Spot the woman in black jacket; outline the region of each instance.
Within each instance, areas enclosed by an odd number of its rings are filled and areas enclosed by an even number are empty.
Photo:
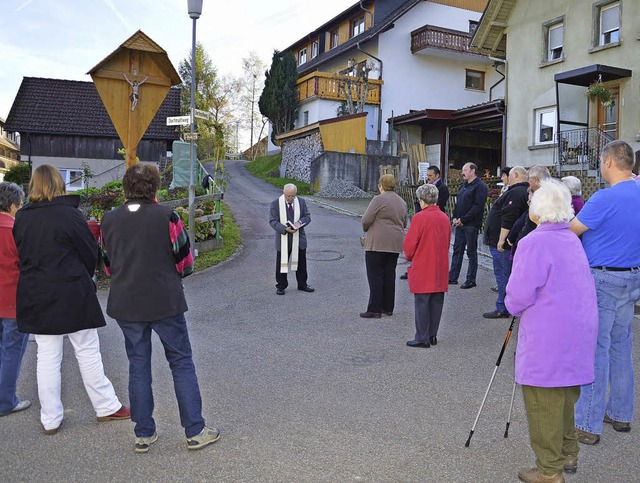
[[[130,418],[129,410],[120,403],[109,380],[104,373],[100,351],[97,328],[106,325],[92,279],[97,263],[98,247],[82,214],[78,209],[79,196],[66,195],[65,185],[60,173],[51,165],[41,165],[34,171],[29,187],[29,202],[17,212],[13,230],[19,257],[19,278],[17,290],[17,320],[19,331],[35,334],[37,345],[37,372],[38,392],[41,405],[41,420],[46,434],[55,434],[63,421],[63,407],[61,399],[61,366],[63,351],[63,335],[67,335],[74,349],[84,384],[99,421]]]

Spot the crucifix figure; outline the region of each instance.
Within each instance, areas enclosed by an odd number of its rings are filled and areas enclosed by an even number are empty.
[[[130,97],[131,103],[132,101],[131,111],[134,111],[137,105],[139,97],[139,87],[147,80],[148,76],[146,76],[142,81],[138,82],[137,80],[131,81],[124,72],[123,74],[125,80],[131,85],[132,91]]]

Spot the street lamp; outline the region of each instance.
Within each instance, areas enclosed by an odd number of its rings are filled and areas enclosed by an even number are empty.
[[[196,20],[201,16],[203,0],[187,0],[189,17],[193,20],[192,34],[191,83],[191,92],[190,113],[191,117],[190,130],[191,134],[190,147],[190,173],[189,196],[189,214],[188,212],[189,224],[188,233],[194,256],[197,256],[197,251],[195,247],[195,209],[194,205],[195,201],[195,167],[194,136],[195,128],[194,124],[196,77],[195,73],[196,55]]]

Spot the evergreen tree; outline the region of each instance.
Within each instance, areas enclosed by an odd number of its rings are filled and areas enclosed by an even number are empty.
[[[275,50],[270,70],[266,72],[265,86],[259,101],[259,108],[261,113],[268,118],[272,125],[271,141],[275,144],[277,135],[293,129],[298,105],[298,99],[296,86],[297,76],[296,59],[290,51],[282,53]]]

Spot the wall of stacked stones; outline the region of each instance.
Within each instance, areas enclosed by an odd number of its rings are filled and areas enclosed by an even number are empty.
[[[291,140],[285,141],[282,147],[282,162],[285,168],[285,177],[294,179],[308,183],[311,183],[311,161],[318,157],[323,151],[323,147],[319,130],[307,136]]]

